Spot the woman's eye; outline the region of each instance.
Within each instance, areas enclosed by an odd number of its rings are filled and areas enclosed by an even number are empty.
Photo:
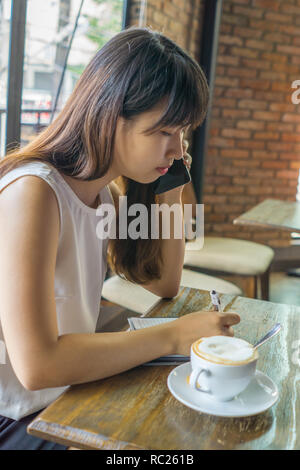
[[[165,131],[161,131],[162,135],[169,136],[173,135]]]

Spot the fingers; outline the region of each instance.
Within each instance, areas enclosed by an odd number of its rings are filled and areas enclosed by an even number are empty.
[[[232,325],[238,324],[240,321],[240,317],[238,314],[234,313],[227,313],[221,315],[221,321],[222,325],[226,327],[226,326],[229,327]]]
[[[229,336],[233,337],[234,335],[234,331],[232,327],[223,326],[222,328],[222,332],[224,336]]]
[[[184,139],[183,140],[183,146],[184,152],[186,152],[188,148],[189,144],[188,140]]]

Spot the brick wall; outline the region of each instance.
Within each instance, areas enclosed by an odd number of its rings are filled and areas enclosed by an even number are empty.
[[[173,40],[179,45],[189,52],[195,59],[198,55],[200,46],[202,22],[201,22],[204,0],[148,0],[147,5],[147,11],[145,16],[146,20],[146,25],[161,32]],[[138,25],[141,0],[131,0],[130,25]]]
[[[291,87],[292,82],[300,77],[300,0],[224,0],[220,35],[215,88],[204,192],[204,202],[206,206],[206,233],[243,238],[264,243],[276,247],[289,245],[290,235],[285,232],[245,227],[233,226],[232,221],[235,217],[267,198],[271,198],[295,201],[300,163],[300,105],[291,104],[291,96],[294,91]]]
[[[286,232],[234,226],[232,220],[267,197],[295,201],[300,162],[300,105],[291,104],[291,83],[300,77],[300,0],[224,0],[223,6],[209,144],[206,160],[204,195],[205,211],[205,234],[247,239],[264,243],[276,247],[289,245],[290,235]],[[203,0],[148,0],[147,24],[167,35],[197,58],[199,53],[202,23]],[[132,1],[131,24],[138,24],[140,1]]]

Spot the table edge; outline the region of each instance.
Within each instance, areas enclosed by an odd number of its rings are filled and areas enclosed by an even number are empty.
[[[55,423],[49,422],[41,418],[37,417],[27,426],[27,433],[41,439],[49,440],[56,443],[64,445],[68,447],[73,446],[80,448],[84,450],[88,449],[93,450],[145,450],[144,448],[127,442],[111,439],[113,438],[108,438],[103,435],[85,430],[79,431],[78,428],[75,429],[70,426],[65,426]]]

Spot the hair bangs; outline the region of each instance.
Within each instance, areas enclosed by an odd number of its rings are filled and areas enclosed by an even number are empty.
[[[192,67],[187,67],[186,62],[176,60],[170,64],[165,68],[164,73],[160,75],[159,85],[160,89],[165,91],[161,95],[161,99],[166,99],[166,106],[165,111],[158,121],[150,128],[144,132],[149,135],[165,127],[170,128],[191,126],[192,130],[201,125],[205,117],[207,109],[209,95],[207,81],[201,69],[197,70]],[[162,76],[164,79],[164,83],[162,83]]]

